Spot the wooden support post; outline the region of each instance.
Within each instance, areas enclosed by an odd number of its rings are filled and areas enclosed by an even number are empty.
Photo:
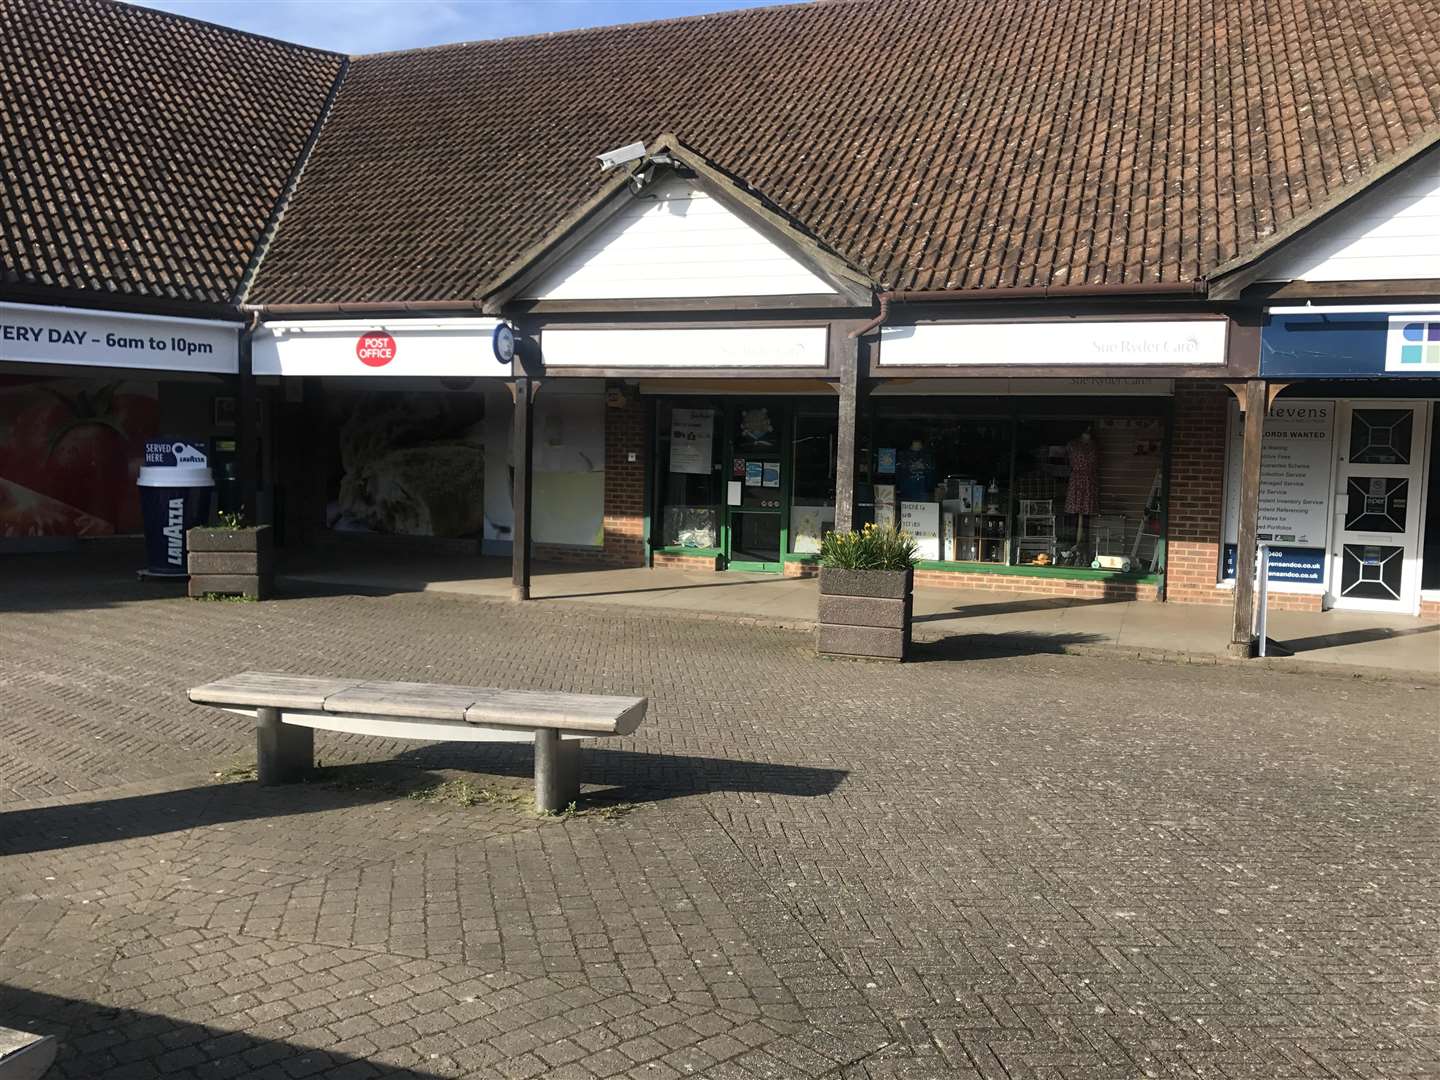
[[[257,710],[257,778],[260,785],[269,786],[300,781],[313,767],[313,751],[314,733],[313,728],[282,724],[279,709],[260,706]]]
[[[1269,402],[1265,380],[1253,379],[1234,387],[1243,413],[1244,432],[1240,485],[1232,638],[1228,650],[1233,657],[1249,658],[1257,655],[1254,627],[1255,577],[1258,542],[1258,513],[1264,426]]]
[[[853,528],[856,485],[855,480],[859,371],[858,357],[860,342],[844,333],[843,324],[832,324],[830,342],[841,378],[836,387],[838,395],[838,430],[836,444],[836,496],[834,529],[838,532],[847,532]]]
[[[533,468],[533,401],[540,384],[539,379],[519,374],[514,383],[514,417],[512,435],[513,482],[512,579],[512,599],[518,601],[530,599]]]
[[[241,501],[240,511],[249,524],[259,524],[259,469],[260,453],[259,440],[260,430],[258,389],[253,371],[253,356],[252,343],[254,328],[252,324],[242,330],[239,339],[236,442],[237,468]]]
[[[579,799],[580,790],[579,773],[579,740],[563,740],[555,729],[540,729],[535,731],[535,799],[537,812],[558,813]]]

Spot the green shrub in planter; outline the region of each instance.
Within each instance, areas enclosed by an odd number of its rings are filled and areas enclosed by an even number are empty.
[[[819,607],[817,623],[817,652],[824,656],[903,661],[906,656],[911,636],[913,571],[917,548],[912,536],[893,527],[866,526],[859,532],[832,533],[822,540]]]

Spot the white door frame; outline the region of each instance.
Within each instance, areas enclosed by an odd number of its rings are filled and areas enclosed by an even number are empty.
[[[1334,609],[1418,614],[1420,599],[1420,562],[1431,402],[1414,399],[1343,399],[1338,402],[1333,518],[1329,553],[1330,559],[1329,588]],[[1353,464],[1349,461],[1354,414],[1372,410],[1411,410],[1413,417],[1408,463],[1367,463]],[[1351,476],[1382,482],[1403,480],[1407,483],[1403,531],[1347,529]],[[1358,568],[1365,582],[1351,580],[1349,590],[1370,593],[1382,591],[1398,596],[1347,595],[1346,572],[1349,563],[1352,575]],[[1366,548],[1398,548],[1378,564],[1363,563]],[[1397,557],[1401,562],[1398,583],[1380,578]],[[1377,508],[1374,517],[1384,517],[1384,511]],[[1379,588],[1364,589],[1367,582]]]

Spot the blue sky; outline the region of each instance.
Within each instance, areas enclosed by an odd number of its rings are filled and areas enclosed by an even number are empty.
[[[299,43],[354,54],[386,51],[460,41],[530,34],[582,27],[677,17],[766,4],[776,0],[142,0],[144,5]]]

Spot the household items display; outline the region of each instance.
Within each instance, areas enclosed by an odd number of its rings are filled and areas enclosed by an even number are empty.
[[[702,549],[714,549],[718,544],[718,511],[713,507],[665,506],[664,511],[662,540],[663,546]]]
[[[1016,558],[1017,563],[1031,563],[1039,565],[1052,565],[1057,548],[1056,519],[1053,499],[1020,499],[1017,523]]]
[[[981,513],[953,514],[952,541],[950,558],[955,561],[1002,563],[1009,562],[1009,523],[1007,515]]]

